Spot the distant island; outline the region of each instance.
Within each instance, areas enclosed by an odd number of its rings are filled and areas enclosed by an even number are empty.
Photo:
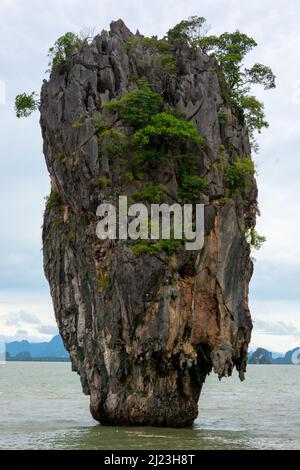
[[[285,353],[286,354],[273,353],[266,349],[262,348],[258,348],[256,351],[248,353],[248,364],[267,364],[271,365],[276,364],[286,365],[291,364],[296,364],[292,360],[293,354],[300,348],[296,348]]]
[[[34,361],[57,362],[67,362],[70,360],[68,351],[64,347],[62,339],[60,335],[57,335],[52,338],[50,342],[32,343],[26,340],[18,341],[14,341],[6,344],[6,361]]]
[[[70,360],[68,351],[65,348],[62,339],[60,335],[56,335],[48,342],[32,343],[26,340],[18,341],[14,341],[6,344],[6,361],[32,361],[55,362],[69,362]],[[283,353],[273,352],[263,348],[258,348],[254,351],[250,351],[248,354],[248,364],[253,365],[284,365],[293,364],[292,359],[292,354],[300,348],[297,348],[290,350],[284,354]]]

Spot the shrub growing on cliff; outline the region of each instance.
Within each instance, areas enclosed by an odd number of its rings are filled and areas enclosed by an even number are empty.
[[[196,127],[192,122],[186,121],[179,119],[169,113],[163,112],[153,116],[147,125],[141,129],[136,131],[131,142],[140,149],[148,145],[155,146],[159,144],[165,143],[169,146],[178,144],[178,143],[190,140],[198,144],[203,144],[203,139]]]
[[[158,51],[163,53],[166,52],[166,53],[170,51],[171,47],[166,39],[159,39],[155,36],[151,37],[144,37],[130,36],[125,43],[124,48],[128,55],[131,56],[133,50],[135,46],[140,46],[144,48],[149,49],[152,51],[156,52]]]
[[[198,49],[207,54],[213,54],[217,59],[221,68],[220,82],[223,74],[230,93],[226,93],[226,99],[231,101],[241,112],[240,114],[248,127],[251,142],[255,145],[254,134],[255,129],[260,132],[262,128],[268,126],[265,117],[263,104],[250,94],[250,85],[263,85],[265,90],[275,88],[275,76],[270,67],[257,63],[250,68],[244,67],[244,58],[257,44],[254,39],[238,31],[231,33],[226,32],[219,36],[211,35],[207,35],[206,20],[202,17],[193,16],[186,20],[181,21],[178,25],[168,31],[167,36],[168,41],[176,45],[185,43],[189,45],[194,52]],[[221,83],[223,89],[225,85]]]
[[[61,69],[68,64],[71,54],[75,51],[81,48],[88,39],[88,37],[82,35],[82,37],[71,32],[67,32],[66,34],[57,39],[53,46],[48,50],[48,57],[50,58],[49,65],[50,70],[48,72],[53,69]],[[15,110],[17,118],[23,117],[27,117],[39,108],[40,102],[37,98],[36,92],[32,92],[30,95],[25,93],[17,95],[15,99]]]
[[[229,192],[229,196],[231,196],[237,191],[245,191],[248,183],[250,182],[252,178],[255,173],[254,165],[250,157],[244,160],[237,158],[234,162],[230,163],[225,169],[224,175],[225,177],[225,185]]]
[[[160,184],[155,185],[151,184],[146,184],[143,190],[139,191],[134,194],[133,193],[132,200],[135,201],[148,201],[152,203],[157,203],[161,202],[164,192],[166,188],[164,185]]]
[[[197,158],[194,154],[181,154],[180,152],[187,144],[192,145],[199,150],[199,146],[203,144],[204,140],[194,123],[186,120],[186,116],[170,106],[164,106],[162,96],[152,91],[149,84],[144,80],[139,80],[137,90],[127,93],[123,98],[105,105],[105,107],[118,113],[123,122],[133,128],[133,134],[127,144],[129,149],[134,151],[134,157],[133,161],[135,165],[132,175],[137,175],[137,167],[156,168],[173,158],[178,176],[178,195],[185,202],[193,202],[199,197],[199,193],[206,187],[207,183],[198,173],[196,162]],[[151,202],[161,202],[165,187],[161,185],[146,184],[143,190],[136,192],[132,197],[133,201],[144,200]],[[108,135],[112,131],[103,131],[99,136]],[[114,149],[112,154],[116,154],[118,150]]]
[[[159,39],[156,37],[145,37],[140,40],[143,47],[151,49],[155,51],[165,52],[169,52],[171,48],[169,42],[164,39]]]
[[[176,56],[175,56],[171,54],[160,54],[158,59],[158,68],[170,74],[176,75],[178,71],[177,65]]]
[[[23,93],[16,96],[15,101],[15,109],[16,115],[18,118],[30,116],[34,111],[38,109],[40,102],[37,97],[37,93],[33,92],[30,94]]]
[[[197,41],[205,35],[209,29],[206,25],[206,19],[202,17],[194,16],[190,16],[187,20],[183,20],[174,27],[168,31],[166,37],[169,42],[175,44],[186,43],[193,48],[195,47],[195,42]]]
[[[229,111],[224,107],[221,107],[221,108],[218,113],[218,120],[220,124],[225,124],[227,121],[230,115]]]
[[[183,116],[177,116],[175,112],[169,108],[165,111],[163,110],[164,106],[162,95],[152,91],[148,83],[144,80],[138,80],[139,89],[126,94],[123,98],[106,104],[105,108],[117,112],[123,121],[136,129],[131,143],[138,148],[144,147],[156,138],[160,138],[160,143],[164,140],[170,142],[190,139],[199,144],[203,143],[203,140],[194,124],[185,120]]]
[[[177,152],[185,145],[190,144],[199,147],[204,141],[194,123],[186,120],[186,116],[170,106],[165,106],[161,95],[152,91],[149,84],[144,80],[139,80],[137,90],[127,93],[123,98],[105,105],[106,108],[117,112],[124,123],[132,127],[134,131],[128,145],[134,152],[134,161],[136,166],[142,166],[146,164],[151,168],[157,167],[173,157],[176,164],[182,168],[178,169],[179,179],[179,194],[185,201],[195,200],[206,184],[205,180],[197,174],[197,169],[192,161],[194,157],[190,158],[189,154],[178,156]],[[143,190],[135,195],[135,201],[137,198],[156,201],[158,195],[149,189],[154,185],[147,185]],[[183,170],[183,166],[188,167],[188,171]],[[133,172],[136,176],[136,168]]]
[[[95,178],[93,181],[95,185],[101,188],[105,188],[109,186],[111,186],[112,182],[111,178],[109,178],[105,176],[102,176]]]
[[[63,202],[59,194],[56,192],[52,190],[51,190],[50,194],[46,197],[45,198],[46,204],[46,208],[49,209],[54,209],[62,207]]]
[[[254,134],[256,130],[260,133],[263,128],[269,127],[264,111],[264,104],[258,100],[254,96],[244,95],[246,96],[240,95],[240,104],[243,110],[243,116],[247,125],[247,128],[249,133],[250,139],[253,145],[255,144]]]
[[[230,99],[235,106],[241,111],[241,115],[248,128],[251,142],[255,144],[254,135],[254,130],[261,132],[261,128],[269,127],[265,117],[263,104],[250,94],[250,85],[263,85],[265,90],[275,88],[275,76],[270,68],[262,64],[256,63],[250,68],[245,68],[243,62],[245,57],[257,44],[252,38],[238,31],[231,33],[225,33],[218,37],[214,36],[199,39],[196,44],[205,52],[209,52],[215,55],[219,62],[220,66],[230,90]]]
[[[196,201],[199,196],[199,193],[204,190],[207,185],[206,181],[203,177],[196,175],[192,175],[184,174],[181,180],[181,183],[178,190],[178,194],[184,203],[188,203]]]
[[[103,156],[108,158],[111,157],[121,157],[128,144],[125,134],[121,132],[114,129],[105,130],[100,132],[98,139],[100,143],[101,152]]]
[[[138,81],[138,90],[132,91],[128,93],[123,97],[121,99],[105,104],[105,108],[117,112],[125,123],[135,128],[140,128],[148,124],[152,117],[154,115],[163,110],[163,100],[161,95],[152,91],[147,81],[142,79]]]
[[[153,255],[157,254],[161,251],[164,251],[169,257],[173,254],[182,243],[182,240],[177,240],[172,238],[170,239],[164,239],[156,242],[147,240],[139,240],[132,245],[131,248],[135,255],[140,255],[144,254]]]
[[[246,228],[246,239],[249,244],[256,250],[259,250],[266,241],[266,237],[258,234],[254,227],[250,227],[252,228]]]
[[[166,38],[162,39],[158,39],[157,37],[144,37],[130,36],[124,46],[124,48],[130,59],[135,48],[145,49],[151,53],[146,55],[142,54],[142,58],[136,57],[135,62],[139,69],[147,69],[150,65],[154,66],[156,72],[164,72],[175,76],[178,73],[176,56],[173,49],[172,44],[170,44]],[[149,55],[150,55],[155,58],[152,63]]]
[[[50,58],[49,67],[54,69],[58,69],[66,65],[67,65],[69,59],[72,53],[77,50],[81,48],[85,42],[85,39],[79,36],[72,32],[67,32],[66,34],[58,38],[52,47],[49,49],[48,56]]]

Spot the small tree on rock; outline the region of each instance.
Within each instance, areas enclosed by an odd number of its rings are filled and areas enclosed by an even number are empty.
[[[15,109],[16,115],[18,118],[31,116],[30,115],[36,110],[37,110],[40,104],[40,101],[38,100],[36,92],[33,92],[30,94],[23,93],[16,96],[15,101]]]

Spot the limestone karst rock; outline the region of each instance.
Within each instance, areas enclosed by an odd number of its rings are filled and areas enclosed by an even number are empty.
[[[187,47],[181,46],[171,52],[176,60],[177,74],[161,65],[161,52],[137,42],[131,50],[127,47],[133,35],[120,20],[112,23],[109,32],[102,32],[75,54],[67,68],[53,71],[48,81],[44,81],[41,97],[41,124],[46,162],[50,174],[52,191],[46,207],[43,232],[44,269],[50,286],[57,323],[65,345],[71,356],[73,370],[79,373],[84,393],[89,394],[92,416],[103,424],[181,426],[190,425],[197,416],[199,395],[206,376],[212,369],[221,377],[231,375],[234,365],[243,380],[252,326],[248,303],[248,287],[252,272],[250,249],[245,237],[245,227],[255,226],[257,188],[254,177],[245,187],[243,193],[226,196],[224,168],[236,158],[245,159],[250,155],[250,147],[246,129],[228,102],[220,79],[216,60],[200,52],[194,53]],[[172,158],[165,164],[147,170],[143,180],[136,178],[123,180],[130,154],[102,159],[98,127],[103,120],[119,132],[131,133],[114,112],[103,108],[105,103],[123,96],[130,90],[136,89],[136,77],[146,77],[153,91],[161,94],[165,102],[183,112],[194,122],[205,141],[197,153],[197,170],[208,183],[197,199],[205,205],[205,245],[199,253],[185,251],[180,246],[171,257],[164,251],[157,254],[135,254],[126,240],[99,240],[96,236],[96,208],[101,201],[114,199],[120,194],[132,195],[149,183],[166,185],[167,192],[176,198],[178,183]],[[224,107],[228,113],[227,122],[220,122],[218,114]]]

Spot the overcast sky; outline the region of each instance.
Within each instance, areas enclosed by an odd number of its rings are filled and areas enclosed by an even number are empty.
[[[255,326],[251,348],[261,346],[277,351],[284,351],[300,345],[300,224],[298,217],[300,210],[299,194],[300,152],[299,118],[300,106],[300,2],[296,0],[285,2],[281,0],[191,0],[187,1],[171,0],[114,0],[43,0],[0,0],[0,180],[0,339],[27,338],[34,340],[49,340],[56,330],[49,290],[42,271],[41,232],[44,198],[49,192],[49,180],[43,157],[38,112],[26,120],[19,120],[14,116],[13,105],[15,95],[20,92],[39,90],[47,68],[47,51],[57,38],[68,31],[78,32],[87,27],[94,28],[95,33],[108,28],[111,20],[122,18],[134,33],[138,28],[142,34],[162,36],[172,26],[191,15],[205,16],[211,27],[211,33],[240,30],[255,38],[259,45],[249,57],[249,61],[262,63],[271,66],[277,77],[277,90],[271,91],[255,90],[259,98],[264,100],[270,128],[259,137],[260,151],[255,158],[258,172],[259,198],[262,215],[258,222],[258,232],[267,237],[267,242],[260,252],[254,254],[256,262],[250,293],[250,303]]]

